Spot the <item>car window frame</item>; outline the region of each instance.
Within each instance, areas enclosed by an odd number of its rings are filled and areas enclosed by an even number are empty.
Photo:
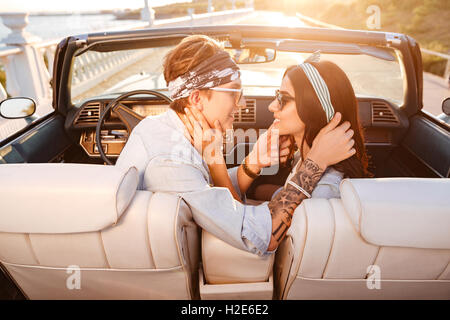
[[[236,26],[183,27],[164,28],[87,34],[66,38],[65,52],[61,56],[63,61],[60,65],[60,76],[55,79],[55,85],[58,111],[65,115],[72,106],[70,89],[71,69],[73,68],[74,54],[80,49],[95,45],[97,42],[104,47],[127,43],[137,47],[142,44],[159,43],[170,41],[178,41],[189,35],[202,34],[221,39],[227,39],[234,43],[245,37],[276,38],[276,36],[286,38],[310,40],[320,40],[331,39],[335,42],[342,42],[384,46],[400,50],[399,59],[405,71],[405,80],[403,104],[399,108],[409,117],[417,113],[420,109],[416,72],[407,36],[398,34],[371,31],[343,30],[316,28],[279,28],[275,30],[269,27],[240,25]]]

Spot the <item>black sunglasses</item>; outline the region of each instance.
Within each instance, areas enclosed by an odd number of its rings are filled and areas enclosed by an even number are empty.
[[[280,110],[282,110],[285,105],[288,101],[292,101],[295,100],[294,97],[290,96],[291,95],[281,93],[279,90],[276,90],[275,92],[275,96],[277,100],[280,107]]]

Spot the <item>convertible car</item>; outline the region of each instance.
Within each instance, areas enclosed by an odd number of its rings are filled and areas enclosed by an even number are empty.
[[[422,111],[422,62],[419,44],[409,36],[391,33],[311,28],[280,28],[241,25],[152,29],[87,34],[69,37],[60,42],[56,50],[52,76],[53,112],[39,116],[39,107],[28,98],[10,98],[1,103],[0,112],[5,121],[28,120],[27,126],[0,141],[0,273],[2,297],[12,299],[385,299],[450,299],[450,124]],[[132,130],[143,118],[157,115],[167,110],[170,100],[162,73],[164,55],[185,37],[193,34],[204,34],[219,40],[241,66],[246,106],[235,113],[235,137],[226,141],[226,157],[230,167],[239,165],[252,143],[249,131],[260,133],[274,120],[268,109],[286,67],[299,63],[319,49],[323,59],[335,62],[346,72],[355,90],[373,179],[344,179],[340,186],[341,199],[308,199],[297,209],[289,232],[274,255],[262,257],[237,249],[198,227],[189,206],[176,194],[138,190],[136,169],[113,166]],[[260,176],[248,191],[247,199],[252,199],[256,187],[266,183],[282,185],[291,168],[287,167]]]

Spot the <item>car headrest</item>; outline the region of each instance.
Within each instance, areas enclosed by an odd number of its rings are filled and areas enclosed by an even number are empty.
[[[426,178],[380,178],[378,179],[344,179],[340,184],[341,198],[345,208],[356,229],[367,242],[382,246],[393,246],[438,249],[450,249],[450,179]]]
[[[77,164],[69,164],[49,163],[47,164],[6,164],[0,165],[0,232],[25,233],[69,233],[97,231],[116,223],[129,204],[135,194],[138,181],[138,176],[136,167],[122,168],[112,166]]]

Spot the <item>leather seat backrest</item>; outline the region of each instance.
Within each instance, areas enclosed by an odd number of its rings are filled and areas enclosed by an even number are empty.
[[[199,231],[186,204],[176,195],[136,190],[138,179],[136,167],[122,168],[111,166],[72,164],[16,164],[0,166],[0,202],[2,206],[0,217],[0,262],[28,298],[35,299],[185,299],[198,298]]]
[[[275,281],[280,284],[277,290],[278,297],[288,299],[450,299],[450,196],[450,179],[416,179],[404,178],[386,179],[344,179],[340,187],[341,199],[311,199],[304,201],[295,212],[292,224],[283,243],[277,251],[277,257],[275,263]]]

